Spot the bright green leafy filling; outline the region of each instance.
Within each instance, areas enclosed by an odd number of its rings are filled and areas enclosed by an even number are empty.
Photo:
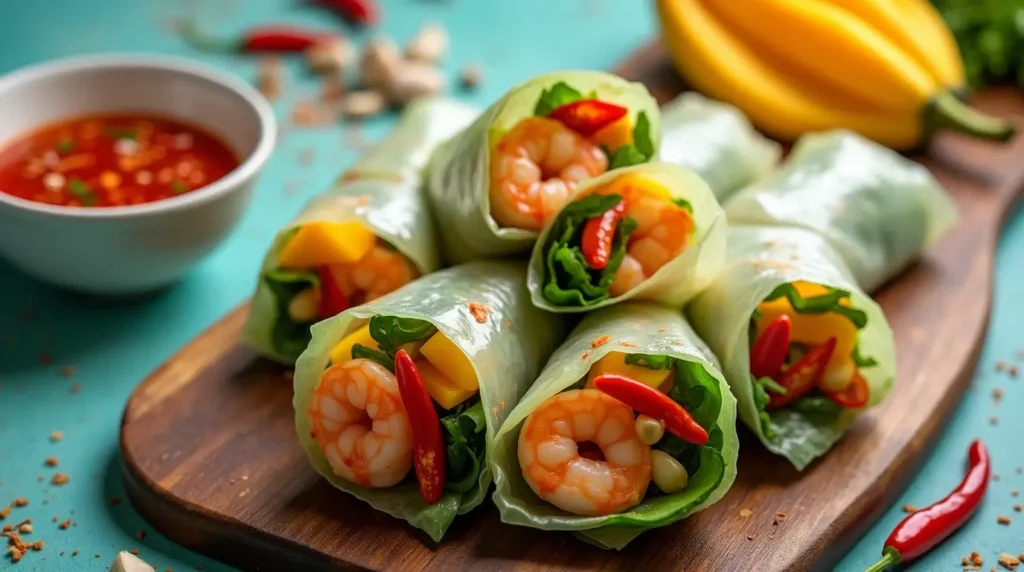
[[[301,292],[309,288],[320,288],[320,279],[314,272],[276,269],[263,272],[262,278],[272,293],[275,301],[276,315],[271,334],[271,343],[276,351],[292,360],[297,359],[311,340],[310,326],[313,322],[297,323],[292,320],[288,311],[290,301]]]
[[[612,245],[612,252],[605,268],[598,270],[590,266],[580,248],[583,230],[588,220],[599,216],[618,205],[622,200],[622,196],[612,194],[606,195],[592,194],[570,204],[559,213],[548,237],[545,259],[546,272],[543,294],[548,301],[558,306],[592,306],[610,297],[609,288],[614,280],[615,274],[624,259],[629,236],[635,230],[636,222],[628,218],[619,223]]]

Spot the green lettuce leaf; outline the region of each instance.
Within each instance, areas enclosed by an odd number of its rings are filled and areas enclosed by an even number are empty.
[[[559,81],[541,92],[534,110],[534,116],[546,117],[555,110],[562,106],[584,99],[584,95],[564,81]]]
[[[655,148],[651,138],[651,125],[646,112],[639,112],[633,132],[633,142],[622,146],[610,153],[609,170],[632,166],[649,162],[654,158]]]
[[[444,489],[461,493],[467,492],[477,484],[480,472],[484,465],[486,445],[486,417],[481,400],[477,399],[475,404],[462,403],[440,420],[444,433],[447,452],[447,468]]]
[[[389,356],[385,353],[378,350],[375,350],[361,344],[355,344],[351,351],[353,359],[367,359],[375,362],[383,366],[393,373],[395,372],[394,362],[394,358]]]
[[[608,289],[614,279],[615,272],[624,258],[629,236],[635,228],[635,222],[628,218],[619,224],[608,263],[604,269],[598,270],[592,269],[581,252],[579,245],[582,239],[583,228],[588,220],[597,217],[618,205],[623,198],[619,195],[604,195],[592,194],[567,205],[558,215],[552,235],[560,238],[549,248],[547,257],[548,279],[543,291],[547,298],[560,304],[583,306],[592,305],[610,297]]]
[[[369,330],[371,336],[385,353],[393,359],[399,348],[404,344],[425,339],[434,334],[437,330],[430,322],[423,320],[382,315],[377,315],[370,319]]]
[[[319,278],[315,273],[306,271],[276,270],[264,271],[261,278],[275,298],[278,319],[274,323],[271,335],[271,342],[275,351],[282,355],[291,356],[292,360],[296,359],[305,349],[311,337],[310,328],[313,322],[299,324],[292,321],[289,316],[288,307],[291,300],[300,292],[310,287],[318,288],[320,284]]]
[[[808,298],[804,298],[792,283],[785,283],[778,286],[765,300],[769,302],[784,296],[796,312],[801,313],[814,314],[835,313],[847,318],[859,329],[863,329],[867,324],[867,315],[864,311],[843,305],[839,302],[850,297],[851,291],[830,287],[828,293]]]
[[[852,358],[858,368],[869,368],[878,365],[878,361],[871,357],[865,357],[860,354],[860,344],[858,343],[854,348]]]
[[[824,396],[816,395],[801,398],[792,403],[790,407],[806,416],[816,416],[824,418],[834,418],[842,413],[843,407]]]

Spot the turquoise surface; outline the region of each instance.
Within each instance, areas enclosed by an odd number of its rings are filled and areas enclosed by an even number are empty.
[[[112,506],[107,499],[124,495],[118,472],[117,437],[122,406],[135,385],[166,358],[250,294],[258,264],[273,232],[356,157],[343,143],[342,129],[336,127],[288,131],[260,182],[252,207],[231,237],[183,282],[160,293],[128,300],[93,299],[61,291],[29,279],[0,261],[0,507],[19,495],[30,500],[29,506],[15,510],[5,523],[33,517],[36,532],[27,538],[45,540],[45,550],[30,554],[16,566],[0,559],[0,569],[55,571],[106,570],[116,551],[137,548],[148,562],[179,571],[201,564],[208,571],[228,568],[176,546],[151,529],[125,502]],[[1007,229],[999,252],[997,295],[991,328],[974,390],[967,395],[933,454],[899,500],[841,563],[840,570],[861,570],[877,557],[890,528],[902,518],[901,504],[923,505],[942,496],[961,479],[968,441],[979,436],[988,441],[1000,481],[992,483],[982,511],[962,532],[919,563],[915,569],[959,570],[960,557],[977,549],[990,569],[1001,551],[1021,553],[1024,513],[1013,513],[1010,490],[1024,487],[1024,476],[1014,470],[1024,462],[1017,436],[1024,433],[1024,416],[1012,414],[1024,408],[1024,383],[993,372],[995,360],[1012,361],[1021,338],[1018,328],[1024,316],[1024,299],[1010,292],[1024,280],[1024,227],[1016,217]],[[646,3],[617,0],[518,0],[512,3],[483,0],[385,0],[383,32],[399,40],[408,40],[423,19],[439,19],[450,31],[453,51],[443,66],[453,76],[464,63],[481,63],[485,74],[483,85],[466,99],[484,106],[510,85],[539,72],[568,68],[608,69],[655,31],[653,12]],[[44,3],[0,1],[0,73],[45,60],[84,52],[142,51],[195,56],[160,23],[183,13],[199,14],[210,27],[228,35],[254,23],[279,21],[333,27],[337,21],[327,13],[299,6],[297,0],[208,0],[199,3],[173,0],[50,0]],[[316,93],[317,86],[296,63],[289,66],[288,96],[276,105],[283,119],[296,99]],[[249,80],[254,77],[254,60],[227,56],[204,58]],[[369,141],[381,137],[394,119],[388,118],[369,122],[364,131]],[[72,481],[61,488],[47,483],[56,471],[66,472]],[[51,517],[71,518],[76,526],[62,532]],[[298,157],[307,149],[316,150],[312,164],[302,164]],[[999,386],[1007,395],[995,406],[990,393]],[[998,514],[1015,518],[1008,527],[996,524]],[[47,456],[59,458],[59,469],[44,467]],[[55,429],[64,432],[59,444],[47,438]],[[800,507],[781,507],[798,519]],[[40,364],[40,354],[52,356],[52,364]],[[74,366],[74,376],[61,374],[65,366]],[[149,532],[142,541],[135,536],[140,529]],[[997,427],[989,424],[993,414],[1000,418]]]

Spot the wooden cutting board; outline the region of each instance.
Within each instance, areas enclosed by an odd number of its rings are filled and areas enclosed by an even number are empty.
[[[143,382],[132,395],[124,413],[121,436],[124,475],[131,502],[152,525],[178,543],[247,570],[326,570],[339,568],[385,570],[545,570],[582,568],[720,570],[801,570],[830,568],[899,495],[934,443],[969,383],[985,335],[991,299],[993,261],[998,232],[1024,181],[1024,136],[1003,147],[942,135],[918,158],[952,193],[962,217],[960,225],[913,268],[876,295],[897,335],[898,373],[896,386],[883,406],[863,416],[831,452],[800,475],[783,459],[769,454],[742,428],[738,479],[726,497],[712,507],[678,524],[647,532],[621,552],[598,550],[565,533],[550,533],[504,525],[489,505],[457,520],[442,543],[434,544],[422,533],[330,487],[309,468],[294,433],[290,378],[286,370],[260,359],[238,343],[248,308],[238,308],[178,353]],[[645,47],[618,70],[622,75],[645,82],[660,101],[667,101],[683,87],[658,45]],[[975,101],[981,109],[1004,116],[1024,116],[1024,99],[1009,89],[984,92]],[[787,515],[773,525],[778,510]]]

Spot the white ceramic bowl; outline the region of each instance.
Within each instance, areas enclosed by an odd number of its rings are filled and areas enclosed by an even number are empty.
[[[59,286],[96,294],[130,294],[155,289],[174,282],[188,272],[230,232],[249,203],[254,182],[273,151],[277,129],[272,109],[263,97],[248,84],[228,74],[190,60],[148,55],[103,55],[66,59],[19,70],[0,78],[0,146],[40,125],[75,116],[104,112],[143,111],[176,118],[207,128],[234,149],[243,163],[225,177],[202,188],[174,198],[136,206],[101,208],[69,208],[31,202],[0,192],[0,255],[28,274]]]

